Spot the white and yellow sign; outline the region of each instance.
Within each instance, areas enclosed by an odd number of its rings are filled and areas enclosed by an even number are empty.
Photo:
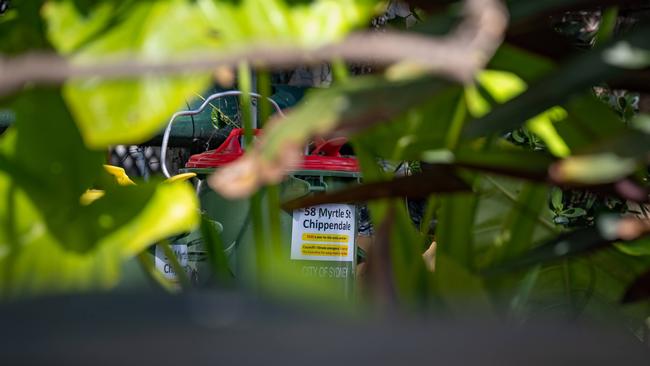
[[[327,204],[300,209],[293,212],[293,218],[291,252],[291,259],[302,260],[353,262],[355,253],[354,244],[356,229],[356,213],[355,206],[344,204]]]

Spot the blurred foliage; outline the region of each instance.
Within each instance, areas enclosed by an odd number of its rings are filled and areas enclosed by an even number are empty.
[[[416,174],[432,164],[451,172],[434,178],[440,181],[462,178],[473,192],[448,194],[430,191],[424,217],[435,222],[435,232],[413,226],[404,199],[381,198],[368,204],[377,235],[367,261],[381,264],[367,279],[369,299],[375,303],[460,314],[468,308],[518,323],[540,315],[558,314],[572,320],[584,318],[619,319],[636,333],[649,315],[642,309],[620,305],[621,299],[648,300],[637,296],[650,266],[650,243],[643,232],[627,243],[617,235],[622,216],[647,217],[647,160],[650,144],[647,116],[637,116],[639,95],[634,91],[612,91],[606,84],[615,77],[650,66],[650,39],[642,26],[621,35],[597,36],[597,29],[588,28],[577,39],[587,47],[566,60],[553,60],[506,42],[471,85],[458,85],[430,74],[400,80],[380,74],[339,78],[331,88],[311,91],[286,119],[266,134],[262,158],[272,160],[289,145],[306,143],[312,137],[333,131],[350,137],[363,171],[364,183],[399,182],[396,174],[379,169],[377,161],[408,162]],[[118,185],[102,171],[103,149],[116,143],[140,143],[158,132],[172,113],[211,83],[210,74],[185,74],[113,80],[94,78],[68,81],[61,89],[40,89],[30,86],[1,101],[1,106],[16,113],[16,124],[0,139],[0,191],[7,203],[0,207],[0,288],[5,296],[112,287],[120,276],[120,264],[163,238],[191,230],[198,225],[197,200],[187,183]],[[350,30],[370,23],[378,2],[362,0],[270,1],[266,0],[60,1],[22,1],[0,18],[1,51],[4,55],[52,48],[75,63],[93,64],[128,57],[162,62],[204,52],[231,52],[245,48],[294,46],[308,48],[342,39]],[[324,288],[311,285],[272,253],[259,259],[260,284],[304,297],[324,298]],[[217,283],[233,286],[220,236],[204,221],[202,228]],[[546,18],[560,3],[509,1],[513,24]],[[458,19],[455,4],[432,15],[418,9],[420,37],[429,35]],[[257,239],[272,237],[263,204],[264,190],[257,195],[254,217]],[[555,28],[568,35],[585,28],[582,18],[561,12]],[[434,240],[438,246],[435,273],[429,272],[421,256]],[[79,199],[89,188],[103,188],[105,195],[91,203]],[[257,243],[260,252],[283,243]]]
[[[1,169],[0,184],[5,203],[0,214],[3,229],[0,233],[1,266],[0,287],[3,297],[53,292],[74,291],[112,287],[117,283],[122,262],[134,256],[161,238],[190,229],[197,224],[196,211],[197,204],[192,190],[183,183],[162,185],[151,183],[137,186],[121,186],[102,170],[103,152],[86,149],[60,95],[60,89],[25,91],[11,101],[10,107],[16,112],[16,124],[2,136],[0,162]],[[90,187],[102,187],[106,194],[91,202],[81,200],[84,194]],[[42,114],[34,106],[34,102],[48,112],[48,120],[57,123],[44,123]]]

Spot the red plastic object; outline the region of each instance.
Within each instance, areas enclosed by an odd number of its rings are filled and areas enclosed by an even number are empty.
[[[331,140],[318,139],[315,143],[316,145],[310,155],[306,155],[301,165],[297,170],[320,170],[325,171],[360,172],[358,161],[353,157],[345,157],[340,154],[340,148],[348,141],[344,138],[336,138]],[[184,167],[189,168],[216,168],[221,167],[237,159],[242,156],[244,152],[240,143],[240,139],[243,135],[243,129],[233,129],[227,138],[217,149],[205,152],[200,154],[192,155]],[[259,136],[262,130],[256,129],[254,132],[255,136]]]

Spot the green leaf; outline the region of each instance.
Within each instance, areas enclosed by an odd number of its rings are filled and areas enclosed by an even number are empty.
[[[561,121],[565,120],[567,113],[562,107],[555,107],[531,119],[527,122],[526,127],[542,139],[550,152],[559,157],[565,157],[569,155],[571,151],[567,144],[560,135],[555,127],[555,123]]]
[[[564,206],[563,201],[563,192],[560,188],[554,187],[551,191],[551,202],[554,210],[559,212],[563,210]]]
[[[438,219],[438,223],[436,229],[436,235],[439,251],[447,256],[457,263],[465,268],[474,269],[473,234],[471,229],[474,225],[475,218],[478,201],[478,196],[471,194],[455,194],[440,198],[440,207],[437,215]]]
[[[467,267],[459,263],[451,257],[441,252],[437,257],[436,273],[432,276],[436,292],[446,306],[454,313],[460,315],[464,315],[463,311],[469,310],[473,312],[480,311],[483,316],[493,317],[494,316],[492,303],[482,279],[478,276],[474,275]]]
[[[43,17],[48,19],[48,27],[47,34],[52,44],[56,46],[60,53],[69,54],[76,50],[86,42],[105,28],[109,23],[113,17],[115,12],[115,3],[104,1],[97,2],[94,7],[90,8],[87,16],[78,9],[75,1],[47,1],[42,10]]]
[[[109,16],[109,6],[104,1],[94,7],[87,17],[76,11],[69,0],[59,4],[49,4],[44,14],[49,24],[48,35],[60,52],[66,53],[79,46],[84,45],[72,56],[73,62],[86,64],[127,57],[151,61],[175,59],[214,48],[217,43],[210,35],[209,25],[198,8],[190,2],[181,0],[148,2],[139,2],[131,7],[114,25],[99,34],[94,31],[103,26]],[[159,131],[170,115],[182,107],[187,99],[207,88],[210,80],[208,74],[182,74],[174,76],[162,76],[144,75],[140,78],[131,80],[104,80],[97,78],[69,81],[64,88],[64,94],[87,145],[94,148],[101,148],[116,144],[138,143],[146,140]],[[95,36],[87,42],[90,34]],[[85,31],[73,32],[77,28]],[[71,32],[77,37],[69,36]]]
[[[488,272],[500,272],[524,268],[534,265],[555,261],[580,254],[605,248],[610,246],[617,241],[616,235],[612,236],[611,230],[616,228],[616,223],[601,217],[596,226],[578,229],[570,232],[564,233],[544,242],[544,243],[525,253],[519,257],[497,266]]]
[[[395,279],[397,286],[398,293],[405,302],[421,300],[423,296],[422,289],[426,287],[428,274],[422,254],[426,248],[430,243],[425,235],[422,235],[413,223],[403,200],[392,203],[396,205],[394,220],[390,240],[390,250],[392,269],[395,274]],[[377,224],[382,221],[377,216],[377,205],[385,205],[388,203],[370,204],[371,215]]]
[[[581,55],[570,61],[542,79],[530,85],[527,91],[510,101],[500,106],[487,115],[467,125],[463,133],[464,138],[474,138],[494,134],[513,129],[522,125],[531,118],[556,105],[561,105],[574,93],[582,91],[598,83],[616,76],[622,73],[623,69],[610,65],[603,59],[603,55],[613,48],[611,44]],[[625,38],[630,44],[643,49],[650,49],[650,41],[647,35],[647,29],[639,29],[625,36]]]
[[[223,243],[221,233],[224,229],[218,230],[217,222],[211,220],[204,215],[202,215],[200,229],[204,241],[203,244],[208,254],[208,260],[210,264],[217,283],[224,285],[232,283],[233,277]]]
[[[550,218],[550,211],[543,209],[547,202],[547,188],[536,184],[522,183],[521,181],[486,175],[480,181],[476,218],[472,229],[474,241],[476,267],[481,268],[515,257],[527,250],[540,240],[547,239],[553,236],[556,232]]]
[[[192,229],[196,223],[196,205],[193,190],[184,183],[159,185],[141,210],[122,225],[105,231],[104,235],[88,246],[93,248],[82,253],[66,249],[69,244],[60,241],[50,230],[41,213],[26,194],[4,173],[0,172],[0,195],[6,199],[7,204],[0,209],[0,269],[0,290],[3,298],[21,296],[41,295],[47,293],[74,292],[95,289],[107,289],[115,285],[120,277],[120,267],[125,260],[133,257],[153,243],[165,237]],[[100,199],[96,204],[104,201],[103,205],[95,210],[93,217],[96,221],[96,226],[111,226],[114,215],[123,209],[124,195],[118,190]],[[81,232],[92,228],[82,227],[77,223],[69,223],[70,228]],[[124,190],[148,190],[153,187],[128,187]]]
[[[585,216],[587,213],[585,209],[579,207],[575,207],[561,212],[560,214],[565,217],[570,218],[575,218],[583,216]]]
[[[526,82],[513,73],[502,71],[487,70],[480,73],[477,78],[481,88],[486,91],[493,100],[498,103],[504,103],[525,91],[528,87]],[[542,139],[546,144],[551,152],[556,156],[565,156],[569,155],[570,151],[566,144],[558,134],[553,124],[554,121],[564,120],[566,117],[566,113],[562,108],[554,107],[532,118],[526,123],[526,127]],[[468,107],[474,106],[475,109],[473,113],[474,117],[482,117],[488,113],[491,109],[488,102],[476,91],[472,89],[473,87],[469,87],[466,91],[468,94]],[[512,135],[514,140],[521,144],[525,142],[526,138],[522,136],[519,130],[515,130]],[[542,69],[538,72],[542,73],[546,71],[546,67],[540,66],[536,66]],[[529,62],[528,58],[534,58],[531,56],[524,59]],[[514,55],[520,55],[517,51]]]
[[[501,234],[506,239],[502,246],[501,257],[506,259],[516,257],[525,252],[533,246],[535,235],[535,231],[542,220],[540,216],[547,204],[548,194],[548,188],[544,186],[532,184],[525,184],[522,188],[517,200],[513,206],[503,227]],[[552,226],[546,228],[552,232]]]
[[[236,2],[213,0],[199,0],[198,4],[210,22],[213,29],[219,36],[220,45],[225,48],[241,48],[253,45],[262,45],[315,47],[342,39],[351,29],[368,24],[378,2],[371,0],[318,0],[307,2],[290,2],[282,0],[244,0]]]
[[[650,239],[646,238],[641,239],[627,243],[619,243],[615,244],[615,247],[622,252],[628,255],[635,256],[650,256]]]
[[[465,113],[462,90],[459,86],[451,86],[433,95],[424,102],[410,108],[393,120],[377,125],[358,135],[358,139],[364,141],[364,146],[368,147],[374,155],[395,161],[419,159],[421,151],[447,147],[449,133],[453,130],[456,120],[463,122]]]
[[[153,243],[168,236],[192,229],[197,223],[197,203],[193,190],[186,183],[162,184],[149,183],[145,185],[122,187],[105,178],[102,167],[103,152],[90,150],[86,148],[57,90],[28,90],[13,100],[11,105],[16,114],[16,125],[2,136],[0,143],[0,194],[7,202],[0,214],[0,267],[6,269],[1,275],[0,288],[6,296],[25,295],[47,292],[74,291],[95,288],[108,288],[118,281],[121,262],[134,256]],[[81,197],[94,183],[103,180],[104,196],[90,203],[81,201]],[[48,123],[43,123],[42,111],[46,111]]]
[[[515,74],[509,72],[490,70],[485,70],[478,74],[477,77],[478,82],[494,99],[498,103],[504,103],[523,92],[527,89],[527,84]]]
[[[427,77],[410,80],[388,80],[382,77],[360,77],[353,79],[348,83],[327,89],[311,91],[300,104],[292,110],[282,122],[267,130],[264,137],[263,158],[270,160],[276,159],[282,148],[288,144],[303,145],[314,135],[323,135],[335,130],[340,134],[352,134],[366,129],[380,123],[389,121],[409,109],[423,104],[431,95],[443,90],[448,90],[449,83]]]
[[[530,299],[537,281],[541,272],[538,266],[527,273],[517,286],[511,299],[509,305],[508,317],[520,322],[525,321],[528,312],[530,311],[531,305]]]
[[[181,75],[183,76],[166,77],[148,76],[137,80],[103,81],[96,83],[92,81],[78,81],[67,84],[64,89],[64,94],[88,146],[98,148],[118,144],[137,144],[147,140],[160,131],[167,118],[184,106],[185,100],[208,85],[209,77],[200,75]]]

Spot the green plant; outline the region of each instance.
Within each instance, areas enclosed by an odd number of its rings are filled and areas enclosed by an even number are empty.
[[[252,196],[251,219],[255,232],[259,277],[267,289],[299,292],[298,296],[325,296],[277,259],[279,191],[273,184],[287,167],[286,153],[293,153],[315,136],[334,134],[349,136],[363,170],[364,186],[286,204],[292,207],[335,201],[340,197],[368,204],[378,236],[368,259],[382,269],[369,276],[370,299],[376,304],[421,311],[432,310],[462,314],[469,301],[489,315],[521,323],[540,314],[560,314],[571,320],[583,318],[618,318],[637,333],[648,315],[645,309],[620,305],[621,301],[646,301],[643,291],[650,265],[647,218],[625,216],[628,201],[647,201],[648,116],[635,116],[635,93],[612,97],[593,89],[649,67],[650,40],[645,27],[614,35],[615,9],[604,12],[602,31],[586,34],[582,41],[596,46],[570,57],[550,57],[556,44],[544,39],[547,13],[559,14],[597,2],[508,1],[509,33],[529,42],[501,43],[506,18],[498,2],[466,0],[464,14],[458,7],[421,4],[419,25],[406,32],[346,35],[352,29],[369,21],[377,4],[372,1],[206,1],[98,2],[48,0],[40,13],[40,2],[24,1],[0,20],[0,33],[7,36],[0,49],[6,55],[34,49],[55,50],[69,62],[61,75],[0,75],[13,83],[3,89],[2,107],[15,112],[17,123],[0,140],[0,190],[8,204],[0,208],[0,252],[2,288],[6,296],[114,285],[121,260],[136,255],[153,242],[197,226],[196,202],[188,185],[152,183],[120,188],[108,182],[101,169],[102,150],[112,144],[141,142],[157,132],[172,112],[211,82],[206,66],[239,66],[239,88],[251,91],[250,68],[259,69],[261,93],[268,94],[269,68],[335,58],[336,81],[330,89],[313,90],[281,123],[269,124],[261,141],[241,160],[256,168],[237,175],[232,184],[250,184],[241,189]],[[436,218],[435,235],[413,225],[401,196],[415,181],[419,191],[406,192],[427,199],[426,218]],[[231,283],[218,236],[203,222],[202,230],[210,245],[209,258],[220,281]],[[378,169],[376,159],[415,162],[412,176],[405,178]],[[347,75],[341,62],[380,62],[386,70],[367,76]],[[94,185],[106,189],[106,196],[87,206],[78,202],[81,195]],[[427,270],[421,254],[435,240],[438,246],[435,274]],[[64,80],[63,89],[36,86],[26,83]],[[252,141],[250,110],[243,108],[242,123]],[[441,40],[436,38],[463,15],[459,28]],[[143,72],[136,75],[126,65]],[[202,53],[218,52],[204,59]]]

